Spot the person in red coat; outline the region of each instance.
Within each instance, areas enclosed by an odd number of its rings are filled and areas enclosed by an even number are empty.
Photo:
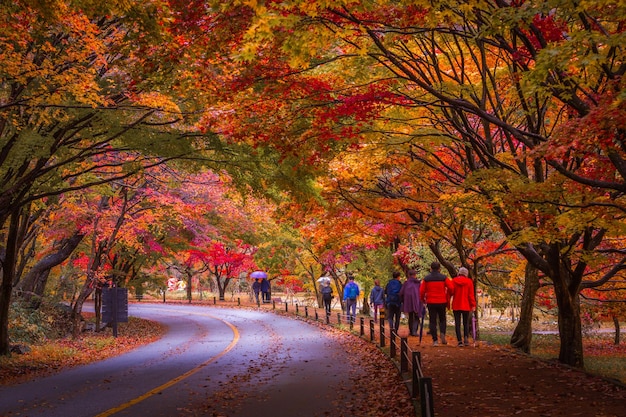
[[[429,328],[433,341],[434,346],[438,345],[438,337],[437,330],[438,324],[442,344],[447,344],[446,337],[446,309],[449,303],[450,295],[453,289],[452,281],[440,272],[440,264],[434,261],[431,265],[431,272],[424,277],[420,286],[420,296],[423,303],[426,303],[429,315]]]
[[[468,270],[462,266],[458,271],[458,275],[453,279],[452,306],[455,322],[455,331],[459,347],[469,345],[469,313],[475,309],[476,303],[474,292],[474,285],[472,279],[468,277]],[[461,339],[461,320],[463,325],[463,339]]]

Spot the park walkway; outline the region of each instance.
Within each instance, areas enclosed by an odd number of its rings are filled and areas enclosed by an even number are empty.
[[[506,347],[478,343],[476,346],[458,347],[454,343],[433,347],[425,329],[422,342],[416,337],[409,337],[407,326],[401,326],[398,336],[406,338],[410,351],[420,352],[422,373],[427,377],[432,378],[434,415],[441,417],[504,417],[508,416],[541,417],[564,416],[626,417],[626,387],[622,384],[599,377],[562,365],[555,361],[546,361],[522,354]],[[260,307],[274,310],[283,314],[292,314],[325,323],[326,318],[321,309],[298,307],[281,302]],[[366,316],[364,330],[360,329],[360,319],[355,323],[351,331],[374,344],[379,344],[379,326],[375,326],[375,340],[371,340],[369,320]],[[333,311],[329,321],[335,325],[339,322],[342,328],[350,330],[346,318],[341,312]],[[410,374],[402,374],[410,386]],[[389,337],[383,350],[388,352]],[[452,337],[448,334],[448,340],[452,343]]]

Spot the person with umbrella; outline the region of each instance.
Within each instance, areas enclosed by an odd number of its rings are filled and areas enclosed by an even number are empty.
[[[271,288],[269,280],[267,278],[263,278],[261,282],[261,290],[263,303],[270,303],[270,294]]]
[[[260,291],[262,295],[262,299],[263,303],[270,303],[270,284],[267,278],[267,273],[263,271],[255,271],[250,274],[250,277],[258,281],[260,280]],[[257,304],[258,302],[258,294],[257,296]],[[253,283],[253,289],[255,288]],[[256,295],[256,289],[255,292]]]
[[[259,296],[259,295],[261,288],[261,279],[259,278],[257,278],[252,285],[252,287],[254,294],[256,302],[258,305],[260,303]]]

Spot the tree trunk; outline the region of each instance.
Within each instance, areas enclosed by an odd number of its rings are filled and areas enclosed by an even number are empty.
[[[85,283],[73,307],[72,328],[72,334],[75,339],[79,336],[82,329],[81,327],[82,317],[82,311],[83,305],[85,301],[93,291],[93,288],[91,284],[92,280],[88,278]]]
[[[186,291],[188,303],[191,303],[192,301],[192,275],[189,271],[187,274],[187,280]]]
[[[217,267],[216,266],[212,272],[215,278],[216,283],[218,288],[219,298],[220,302],[225,300],[225,292],[228,282],[228,278],[225,278],[223,282],[222,281],[221,277],[218,273]]]
[[[101,330],[102,308],[102,289],[98,287],[95,291],[94,296],[94,301],[95,323],[95,329],[97,333]]]
[[[614,343],[617,347],[620,343],[620,326],[618,318],[616,315],[613,315],[612,318],[614,323],[615,329],[615,334]]]
[[[58,247],[57,251],[44,257],[32,267],[16,287],[24,300],[31,303],[31,307],[35,309],[39,307],[41,300],[43,296],[50,270],[65,261],[73,252],[85,235],[76,233],[68,239],[64,239]]]
[[[560,341],[559,361],[568,365],[580,368],[584,368],[584,362],[582,338],[582,328],[580,314],[579,296],[577,291],[574,295],[570,294],[566,286],[555,284],[554,288],[558,307],[558,322]]]
[[[559,362],[579,368],[584,368],[584,356],[582,338],[582,328],[580,314],[580,300],[579,296],[584,268],[572,268],[568,255],[563,253],[563,245],[558,242],[543,247],[542,254],[535,251],[531,245],[522,246],[518,248],[525,258],[552,280],[558,311],[558,322],[560,343]]]
[[[87,276],[82,288],[73,307],[73,319],[72,323],[73,325],[72,334],[75,339],[79,336],[81,331],[82,313],[83,304],[92,293],[97,285],[95,276],[96,272],[99,268],[101,260],[99,255],[91,261],[92,262],[87,271]]]
[[[530,353],[532,337],[532,325],[535,297],[539,287],[539,283],[538,270],[528,262],[525,269],[525,277],[520,312],[520,318],[511,338],[511,346],[525,353]]]
[[[16,273],[18,242],[18,231],[20,214],[18,209],[11,213],[9,229],[6,238],[6,242],[4,254],[2,261],[2,280],[0,284],[0,355],[5,356],[10,355],[9,337],[8,330],[8,320],[13,283]]]

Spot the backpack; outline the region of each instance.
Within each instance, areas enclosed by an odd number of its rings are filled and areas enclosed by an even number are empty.
[[[386,286],[385,291],[387,295],[386,300],[388,305],[400,306],[401,302],[400,298],[399,293],[402,287],[402,283],[399,280],[393,279],[388,282]]]
[[[323,298],[328,299],[332,298],[332,288],[329,286],[326,286],[322,287],[321,291]]]
[[[358,295],[358,290],[359,292],[358,286],[354,283],[348,283],[346,286],[346,295],[348,299],[356,299]]]

